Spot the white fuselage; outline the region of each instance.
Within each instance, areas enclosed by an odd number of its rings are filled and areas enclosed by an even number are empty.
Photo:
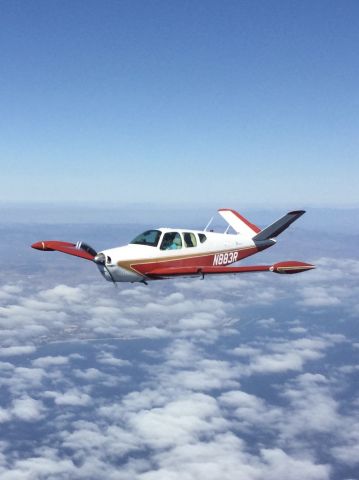
[[[134,282],[147,280],[146,271],[154,265],[174,266],[194,265],[198,266],[221,265],[228,265],[257,252],[256,246],[252,239],[242,235],[183,229],[159,228],[160,236],[155,246],[131,243],[125,246],[108,249],[102,251],[106,258],[106,267],[97,265],[103,276],[109,281],[113,280],[117,282]],[[182,245],[174,249],[163,249],[163,243],[166,234],[173,234],[174,232],[179,234]],[[185,240],[191,233],[192,245],[188,246]],[[112,278],[108,273],[107,269],[111,272]]]

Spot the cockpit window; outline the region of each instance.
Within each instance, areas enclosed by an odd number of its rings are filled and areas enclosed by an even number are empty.
[[[149,230],[140,234],[133,239],[130,243],[133,244],[147,245],[148,246],[156,247],[158,243],[159,239],[161,235],[161,231],[157,230]]]
[[[207,238],[206,235],[205,235],[201,233],[197,234],[199,235],[200,242],[203,243],[205,242]]]
[[[163,237],[163,238],[160,249],[163,250],[171,250],[178,249],[182,248],[182,242],[180,234],[177,232],[167,232]]]

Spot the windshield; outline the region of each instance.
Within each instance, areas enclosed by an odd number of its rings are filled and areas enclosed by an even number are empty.
[[[161,235],[161,231],[157,230],[149,230],[140,234],[133,239],[130,243],[133,244],[147,245],[148,246],[156,247],[158,243],[159,239]]]

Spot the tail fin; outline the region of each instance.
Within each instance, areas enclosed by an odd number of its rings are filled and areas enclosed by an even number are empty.
[[[260,231],[253,237],[253,241],[257,242],[262,241],[268,240],[277,236],[290,226],[290,225],[306,212],[303,210],[299,210],[290,212],[289,212],[278,220],[261,231]]]
[[[224,219],[236,232],[244,235],[250,238],[254,235],[259,234],[260,230],[258,227],[250,222],[236,211],[231,209],[219,209],[218,212]]]

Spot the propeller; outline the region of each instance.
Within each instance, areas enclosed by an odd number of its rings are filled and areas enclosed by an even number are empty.
[[[112,282],[117,289],[117,285],[109,269],[106,264],[106,257],[103,253],[99,253],[94,256],[93,260],[97,265],[101,265],[106,270],[110,277]]]
[[[97,251],[89,245],[86,243],[81,241],[76,244],[76,249],[80,249],[85,251],[94,257],[93,260],[97,265],[102,265],[109,275],[114,286],[117,287],[117,285],[109,269],[106,264],[106,256],[102,253],[97,253]]]
[[[94,257],[97,255],[97,251],[89,245],[86,243],[82,241],[78,241],[76,245],[76,249],[80,249],[85,251]]]

